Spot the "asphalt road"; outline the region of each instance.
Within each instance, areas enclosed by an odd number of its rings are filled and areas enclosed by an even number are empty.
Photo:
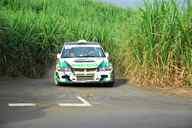
[[[58,87],[53,85],[49,78],[39,79],[29,79],[23,78],[11,79],[5,78],[0,80],[0,128],[192,128],[192,99],[172,96],[165,96],[158,92],[144,90],[130,85],[126,80],[117,80],[115,87],[101,87],[101,85],[74,85]],[[23,105],[30,105],[28,106],[22,106]],[[21,106],[15,106],[20,104]]]

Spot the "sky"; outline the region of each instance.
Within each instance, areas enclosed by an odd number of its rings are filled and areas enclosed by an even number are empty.
[[[135,7],[143,5],[142,4],[142,0],[100,0],[98,1],[102,1],[114,4],[119,6],[128,7]]]
[[[97,0],[100,1],[111,3],[118,6],[127,7],[141,7],[143,3],[143,0]],[[184,0],[178,0],[181,1],[186,1]]]

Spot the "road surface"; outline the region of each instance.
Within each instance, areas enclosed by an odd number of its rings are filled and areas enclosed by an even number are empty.
[[[74,85],[58,87],[53,85],[49,77],[42,79],[33,79],[19,78],[15,79],[3,78],[0,79],[0,128],[192,128],[192,99],[172,96],[165,96],[156,91],[154,92],[145,90],[129,85],[129,82],[122,80],[118,80],[114,87],[101,87],[101,85]]]

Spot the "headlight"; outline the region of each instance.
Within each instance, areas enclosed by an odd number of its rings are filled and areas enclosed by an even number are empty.
[[[112,71],[113,70],[112,66],[104,68],[99,68],[99,71]]]
[[[65,68],[61,70],[64,72],[71,72],[72,71],[71,68]]]
[[[57,67],[57,70],[63,72],[71,72],[71,68],[65,68]]]

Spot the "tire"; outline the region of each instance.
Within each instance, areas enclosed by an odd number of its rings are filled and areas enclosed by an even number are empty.
[[[114,81],[111,82],[107,83],[105,83],[106,88],[107,87],[113,87],[114,85]]]
[[[110,83],[109,84],[110,87],[114,87],[114,81]]]
[[[57,86],[60,86],[62,84],[55,79],[54,80],[54,84]]]
[[[56,74],[54,72],[54,78],[53,79],[54,83],[56,86],[60,86],[61,84],[61,83],[57,81]]]

